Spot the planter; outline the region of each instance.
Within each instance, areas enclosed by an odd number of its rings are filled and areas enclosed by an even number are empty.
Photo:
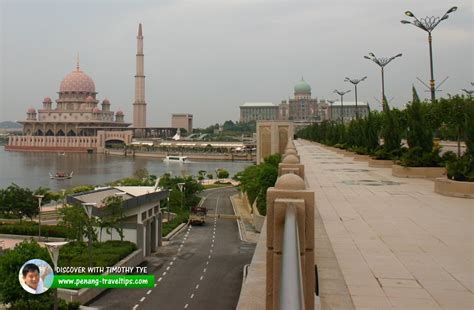
[[[368,166],[370,167],[381,168],[391,168],[393,164],[393,161],[391,160],[379,160],[371,158],[370,158],[368,162]]]
[[[474,199],[474,182],[468,182],[451,180],[443,177],[434,179],[434,191],[439,194],[446,196],[454,197],[467,198]]]
[[[353,160],[356,161],[368,161],[370,160],[370,156],[369,155],[355,154]]]
[[[396,177],[405,178],[427,178],[432,179],[441,177],[447,173],[446,168],[442,167],[405,167],[398,165],[392,165],[392,175]]]

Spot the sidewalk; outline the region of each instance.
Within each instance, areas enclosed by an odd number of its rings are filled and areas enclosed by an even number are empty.
[[[369,168],[366,162],[356,162],[309,142],[300,140],[295,143],[302,162],[305,166],[307,183],[315,193],[317,207],[356,309],[474,309],[474,200],[446,197],[434,193],[433,181],[420,179],[404,179],[393,177],[389,168]]]
[[[236,215],[241,217],[239,221],[244,225],[240,225],[240,229],[242,230],[243,241],[249,241],[247,242],[257,243],[260,234],[256,232],[253,223],[252,216],[249,209],[245,206],[238,194],[237,194],[230,197],[232,203],[235,209]]]

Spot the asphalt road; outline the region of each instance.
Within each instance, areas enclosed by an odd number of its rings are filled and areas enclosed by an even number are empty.
[[[209,218],[203,226],[188,226],[171,241],[167,246],[161,247],[153,257],[149,257],[146,263],[150,274],[154,274],[156,283],[154,289],[112,289],[108,290],[93,301],[89,306],[104,309],[192,309],[219,310],[235,309],[239,297],[242,280],[243,267],[250,262],[255,248],[254,244],[240,241],[238,227],[235,219]],[[202,195],[206,197],[203,206],[211,209],[208,214],[223,214],[234,215],[229,196],[238,193],[232,188],[206,190]]]

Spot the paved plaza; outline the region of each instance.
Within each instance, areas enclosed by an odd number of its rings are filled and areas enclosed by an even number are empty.
[[[329,275],[323,270],[318,270],[322,281],[327,286],[333,282],[333,288],[346,284],[355,309],[474,309],[474,200],[448,197],[434,193],[434,185],[432,180],[396,178],[391,175],[391,168],[369,168],[366,162],[356,162],[350,157],[345,157],[311,142],[298,140],[295,144],[306,171],[306,181],[310,189],[315,191],[316,203],[329,240],[342,273],[343,279]]]

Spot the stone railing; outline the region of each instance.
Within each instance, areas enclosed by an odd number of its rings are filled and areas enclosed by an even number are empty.
[[[300,164],[300,159],[292,140],[289,140],[282,161],[279,165],[279,176],[274,187],[267,189],[267,210],[266,223],[250,266],[248,275],[244,282],[237,309],[262,309],[264,304],[266,310],[301,309],[312,310],[315,306],[315,288],[316,284],[314,250],[314,219],[315,205],[314,192],[306,189],[304,165]]]

